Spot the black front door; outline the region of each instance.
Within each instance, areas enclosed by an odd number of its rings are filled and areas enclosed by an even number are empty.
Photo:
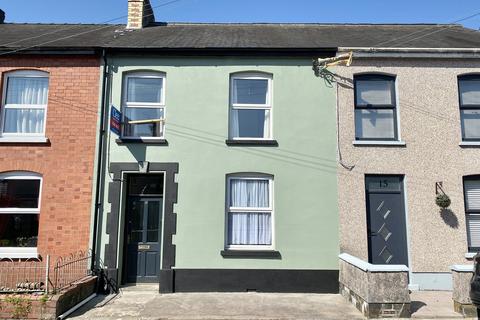
[[[126,269],[125,273],[127,282],[131,283],[142,282],[158,282],[159,278],[160,264],[160,251],[162,218],[163,196],[163,187],[155,187],[154,183],[163,183],[163,177],[161,181],[159,176],[142,176],[138,175],[130,178],[129,185],[129,192],[126,205],[125,236],[126,261],[125,265]]]
[[[368,241],[369,249],[369,262],[373,264],[397,264],[408,265],[408,256],[405,213],[403,179],[403,176],[389,176],[367,175],[366,180],[367,214]]]

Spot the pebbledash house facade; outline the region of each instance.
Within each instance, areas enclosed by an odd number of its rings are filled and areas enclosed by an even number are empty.
[[[99,110],[100,56],[96,51],[86,51],[83,47],[76,50],[67,50],[63,48],[49,48],[47,54],[40,49],[17,52],[15,46],[29,46],[19,40],[46,32],[43,26],[5,24],[0,22],[0,102],[0,270],[14,260],[38,262],[44,264],[49,255],[52,261],[79,251],[86,251],[90,248],[92,198],[98,114]],[[4,279],[9,274],[3,274],[0,278]],[[13,289],[2,287],[1,291]]]
[[[197,291],[339,292],[339,253],[348,254],[371,264],[392,264],[406,266],[411,289],[451,289],[449,265],[464,263],[480,246],[478,222],[480,183],[479,145],[480,65],[475,49],[480,43],[479,32],[452,25],[217,24],[155,23],[149,1],[129,0],[129,25],[73,25],[69,29],[58,25],[0,24],[6,50],[30,48],[30,53],[0,56],[4,63],[2,111],[3,149],[0,166],[5,187],[13,193],[20,182],[25,184],[17,195],[26,207],[5,215],[14,225],[17,217],[38,221],[38,232],[27,233],[39,239],[35,249],[2,248],[2,229],[9,245],[25,235],[8,235],[13,230],[0,225],[0,251],[61,254],[90,246],[95,256],[95,270],[100,270],[114,290],[128,283],[157,282],[161,293]],[[350,66],[325,67],[317,60],[353,52]],[[9,136],[11,130],[26,130],[35,133],[32,141],[20,141]],[[452,206],[442,211],[435,204],[436,193],[447,193]],[[46,55],[54,48],[70,51],[68,57]],[[23,79],[6,86],[11,76]],[[22,108],[22,100],[36,105]]]
[[[386,47],[375,51],[364,48],[343,48],[338,51],[353,51],[354,63],[349,67],[337,67],[335,71],[338,75],[339,147],[342,156],[339,166],[338,185],[340,224],[340,251],[374,264],[392,264],[408,266],[409,288],[415,290],[453,290],[450,266],[469,264],[480,248],[480,62],[476,49],[468,49],[460,42],[450,44],[451,49],[394,49]],[[442,208],[435,203],[438,194],[448,196],[452,204],[447,208]],[[470,31],[472,39],[479,39],[478,31]],[[399,44],[408,44],[408,39],[400,39]]]

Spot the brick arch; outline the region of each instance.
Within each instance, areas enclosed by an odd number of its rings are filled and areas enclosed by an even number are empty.
[[[27,171],[36,173],[41,174],[43,174],[47,169],[46,165],[37,161],[34,162],[32,161],[15,160],[10,163],[8,167],[4,168],[3,169],[0,165],[0,172],[17,171]]]

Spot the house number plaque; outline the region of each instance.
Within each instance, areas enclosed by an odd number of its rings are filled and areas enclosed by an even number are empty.
[[[142,244],[138,245],[138,250],[148,250],[150,249],[150,245],[149,245]]]

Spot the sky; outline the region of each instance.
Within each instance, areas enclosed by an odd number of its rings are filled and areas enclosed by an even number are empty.
[[[460,23],[467,27],[480,30],[480,0],[345,0],[339,1],[327,0],[176,0],[172,3],[165,4],[173,0],[151,0],[152,6],[161,6],[154,9],[156,21],[167,22],[279,22],[292,23],[296,22],[313,23],[450,23],[478,13],[478,15]],[[0,0],[0,8],[6,12],[6,22],[27,23],[102,23],[115,19],[112,23],[124,24],[126,20],[124,16],[127,12],[127,0]]]

